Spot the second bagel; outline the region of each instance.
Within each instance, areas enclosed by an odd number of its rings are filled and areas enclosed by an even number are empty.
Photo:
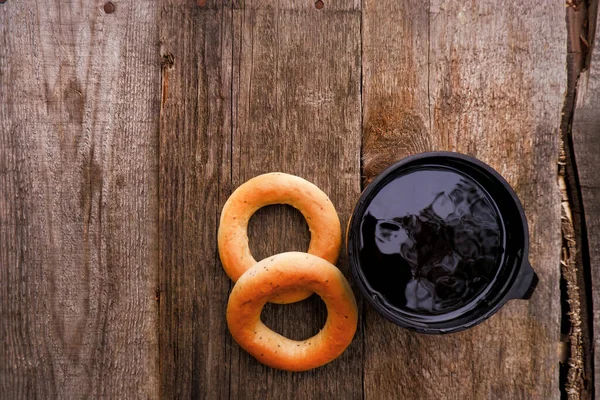
[[[279,369],[291,371],[303,371],[321,366],[337,358],[350,344],[357,328],[358,314],[356,300],[348,282],[340,270],[330,263],[313,255],[297,252],[289,252],[275,255],[259,262],[241,276],[231,292],[227,308],[227,321],[231,334],[238,344],[263,364]],[[266,303],[279,294],[299,289],[308,289],[317,293],[323,300],[326,305],[328,314],[325,326],[314,336],[306,340],[298,341],[287,338],[268,328],[260,319],[262,309]]]

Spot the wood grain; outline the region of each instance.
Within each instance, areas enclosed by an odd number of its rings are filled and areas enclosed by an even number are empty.
[[[594,345],[596,349],[600,348],[600,336],[598,332],[600,325],[600,272],[597,268],[600,264],[600,178],[597,171],[600,161],[600,54],[595,46],[600,40],[600,33],[596,27],[595,37],[590,41],[591,61],[587,70],[582,73],[579,79],[577,97],[572,126],[572,144],[576,162],[585,222],[584,231],[585,236],[581,239],[587,246],[588,260],[591,276],[591,292],[593,309]],[[600,352],[594,351],[594,368],[595,396],[600,398]],[[597,12],[597,8],[592,8],[593,12]]]
[[[234,7],[233,46],[233,140],[232,174],[234,187],[264,172],[279,171],[298,175],[314,183],[329,195],[339,214],[343,227],[360,192],[359,168],[361,111],[360,104],[360,14],[357,5],[352,2],[325,2],[323,8],[317,9],[313,2],[288,1],[275,2],[250,2]],[[274,370],[260,364],[237,346],[233,347],[231,370],[231,398],[254,399],[309,399],[326,398],[355,399],[362,398],[362,337],[360,331],[346,352],[332,363],[318,369],[302,373],[291,373]],[[252,219],[250,233],[251,247],[257,260],[283,251],[307,249],[309,237],[300,214],[282,206],[274,206],[262,210]],[[320,300],[314,296],[298,304],[267,307],[263,314],[266,323],[282,334],[300,339],[310,337],[322,327],[325,317],[325,310]],[[337,264],[348,277],[350,272],[343,256]]]
[[[560,197],[556,182],[559,131],[566,80],[564,45],[566,41],[564,5],[559,2],[541,5],[531,3],[519,5],[491,2],[432,1],[428,3],[364,0],[363,5],[363,90],[365,123],[364,168],[366,181],[390,162],[412,153],[432,149],[453,150],[476,156],[496,168],[516,190],[524,205],[530,226],[531,251],[530,260],[540,277],[538,289],[530,302],[511,301],[493,318],[472,330],[447,336],[426,336],[408,332],[382,320],[374,311],[367,310],[365,325],[365,398],[537,398],[554,399],[559,397],[557,345],[559,338],[560,303],[558,298],[560,250]],[[382,140],[386,147],[377,148]],[[529,19],[535,15],[535,25]]]
[[[448,398],[557,399],[559,395],[558,347],[560,322],[560,194],[556,182],[560,126],[567,81],[565,3],[429,0],[355,0],[207,0],[33,1],[0,0],[0,363],[0,398],[34,398],[381,399],[443,399]],[[303,373],[287,373],[262,366],[233,342],[225,324],[225,307],[232,284],[219,263],[216,238],[221,207],[233,189],[251,177],[274,170],[295,174],[314,182],[330,196],[344,226],[363,186],[390,163],[407,155],[428,150],[454,150],[473,155],[491,164],[512,184],[522,201],[530,224],[531,262],[542,280],[531,302],[510,301],[494,318],[469,331],[447,336],[417,335],[385,321],[357,295],[362,316],[356,338],[344,355],[327,366]],[[572,132],[592,267],[600,262],[600,182],[594,171],[598,163],[600,112],[600,56],[594,53],[591,70],[581,76]],[[286,206],[273,206],[260,210],[249,223],[250,246],[257,260],[282,251],[307,249],[310,235],[300,213]],[[277,331],[297,340],[317,333],[327,316],[323,303],[315,296],[294,305],[267,305],[262,318]],[[600,303],[599,272],[591,268],[595,309]],[[347,262],[343,253],[338,266],[351,279]]]
[[[225,311],[230,284],[218,260],[216,233],[220,210],[230,190],[231,124],[230,118],[231,64],[231,10],[223,9],[221,2],[206,2],[202,8],[189,1],[161,0],[161,17],[159,21],[162,68],[160,77],[161,97],[159,143],[159,207],[160,262],[159,275],[160,299],[160,364],[161,398],[229,398],[229,388],[231,339],[226,326]]]
[[[159,71],[156,55],[155,9],[150,0],[118,5],[114,14],[105,14],[101,2],[51,1],[37,3],[13,1],[0,5],[0,316],[0,398],[157,398],[157,308],[155,303],[157,231],[156,131],[158,127],[156,77]]]

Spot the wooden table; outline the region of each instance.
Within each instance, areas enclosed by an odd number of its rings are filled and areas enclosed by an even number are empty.
[[[362,0],[267,0],[203,1],[184,0],[42,1],[10,0],[0,3],[0,398],[415,399],[527,399],[590,398],[600,390],[598,339],[600,292],[600,56],[593,49],[598,1],[567,3],[559,1]],[[329,365],[304,373],[284,373],[259,364],[233,342],[225,324],[225,307],[232,284],[221,268],[215,243],[221,207],[234,188],[253,176],[274,170],[297,174],[315,183],[331,197],[344,225],[364,185],[383,168],[406,155],[431,150],[452,150],[476,156],[494,167],[512,184],[522,201],[530,224],[531,261],[541,280],[531,302],[512,301],[486,323],[462,333],[443,336],[417,335],[385,321],[356,292],[360,310],[359,330],[347,352]],[[251,247],[257,259],[287,250],[305,250],[310,236],[299,212],[283,206],[261,209],[250,223]],[[317,333],[327,313],[318,297],[299,304],[267,307],[262,316],[268,325],[294,339]],[[347,261],[343,256],[337,265],[350,277]]]

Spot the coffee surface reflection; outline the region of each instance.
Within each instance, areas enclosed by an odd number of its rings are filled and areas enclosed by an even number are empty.
[[[411,312],[436,315],[458,309],[476,299],[494,279],[502,262],[505,241],[502,223],[492,199],[475,181],[451,169],[439,168],[435,169],[418,169],[396,178],[381,188],[370,201],[361,224],[361,240],[360,259],[365,277],[372,289],[380,293],[381,297],[392,306]]]

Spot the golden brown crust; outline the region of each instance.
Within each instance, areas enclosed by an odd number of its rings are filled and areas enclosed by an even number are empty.
[[[281,173],[268,173],[251,179],[236,189],[226,202],[222,211],[218,233],[218,246],[221,260],[226,272],[234,282],[248,269],[257,263],[251,254],[248,243],[247,228],[251,216],[261,207],[273,204],[288,204],[299,210],[306,219],[311,235],[311,239],[308,252],[335,264],[339,254],[341,242],[341,231],[340,222],[335,209],[326,194],[313,184],[297,176]],[[302,300],[312,293],[304,291],[274,297],[271,301],[278,303],[289,303]]]
[[[227,307],[227,322],[232,335],[238,344],[262,363],[275,368],[291,371],[303,371],[321,366],[337,358],[351,342],[357,328],[358,314],[355,297],[345,277],[334,265],[318,257],[306,253],[296,252],[280,253],[263,260],[251,268],[241,276],[232,290]],[[271,330],[260,321],[262,307],[275,296],[299,289],[304,289],[318,294],[326,304],[328,312],[327,320],[322,330],[316,335],[303,341],[291,340]]]

